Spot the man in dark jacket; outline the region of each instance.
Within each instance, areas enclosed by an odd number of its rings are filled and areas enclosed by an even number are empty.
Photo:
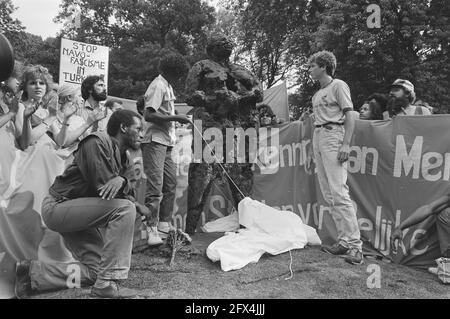
[[[18,298],[23,298],[31,293],[66,288],[72,288],[94,284],[91,291],[91,296],[103,298],[130,298],[136,295],[134,290],[119,287],[117,281],[127,279],[130,267],[134,225],[137,212],[145,216],[149,215],[148,209],[136,202],[133,196],[133,172],[126,150],[139,148],[143,133],[142,122],[139,115],[129,110],[121,110],[112,114],[107,126],[107,132],[97,132],[88,136],[80,143],[73,162],[65,171],[63,175],[57,177],[50,189],[50,195],[45,198],[42,205],[42,217],[48,228],[61,234],[67,247],[78,262],[70,263],[46,263],[39,261],[22,261],[17,263],[15,292]]]

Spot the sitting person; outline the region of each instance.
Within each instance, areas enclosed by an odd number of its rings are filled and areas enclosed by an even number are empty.
[[[401,79],[397,79],[390,87],[389,99],[387,106],[387,112],[389,117],[409,115],[432,115],[429,109],[425,107],[413,105],[416,99],[416,95],[414,89],[414,85],[410,81]]]
[[[391,245],[394,252],[396,251],[397,241],[401,241],[403,237],[403,230],[414,225],[418,224],[434,214],[436,222],[437,234],[442,258],[450,258],[450,193],[426,205],[420,207],[397,227],[393,232],[390,239]],[[437,274],[437,268],[432,267],[428,269],[432,274]]]
[[[65,158],[70,162],[71,154],[77,149],[78,143],[82,138],[83,134],[93,125],[106,117],[106,112],[100,110],[90,113],[89,114],[86,121],[81,117],[75,114],[78,109],[80,101],[79,93],[79,89],[75,86],[68,84],[63,84],[58,90],[58,109],[56,119],[52,124],[50,128],[53,138],[57,145],[65,151],[57,153]]]
[[[139,148],[143,133],[141,117],[136,113],[128,110],[119,110],[112,115],[107,125],[107,132],[97,132],[90,135],[81,142],[75,154],[73,163],[66,169],[63,175],[57,177],[50,189],[50,195],[45,198],[42,205],[42,217],[48,227],[62,235],[67,246],[79,263],[44,263],[36,260],[18,262],[16,266],[16,276],[15,291],[18,298],[25,297],[31,293],[68,288],[67,281],[75,266],[80,277],[78,281],[81,286],[94,284],[91,290],[91,296],[109,298],[131,298],[137,294],[134,290],[118,287],[118,281],[126,279],[130,268],[133,236],[136,212],[148,218],[149,212],[146,207],[136,202],[133,196],[134,190],[131,186],[133,182],[133,170],[127,155],[127,150]]]
[[[386,110],[387,102],[387,98],[382,94],[378,93],[374,93],[368,97],[360,109],[360,113],[359,118],[362,120],[383,120],[383,114]]]

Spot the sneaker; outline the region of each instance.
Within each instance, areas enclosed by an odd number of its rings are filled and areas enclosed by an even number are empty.
[[[438,275],[438,267],[429,267],[428,270],[428,272],[434,275]]]
[[[361,251],[356,248],[353,248],[349,249],[344,260],[349,263],[355,265],[361,265],[363,262],[363,256]]]
[[[170,231],[172,230],[176,230],[174,226],[172,226],[172,224],[168,222],[159,222],[158,225],[158,229],[159,237],[163,239],[166,239],[168,236]]]
[[[349,249],[345,247],[338,243],[335,244],[331,246],[322,246],[321,250],[327,253],[334,255],[346,255]]]
[[[31,261],[26,260],[24,261],[20,261],[16,263],[16,268],[15,272],[16,276],[14,290],[15,290],[15,294],[18,299],[27,299],[32,292],[31,279],[30,275]]]
[[[137,292],[133,289],[121,287],[115,281],[111,281],[110,284],[105,287],[100,288],[93,286],[91,290],[90,297],[95,298],[121,299],[131,299],[137,297]]]
[[[157,228],[158,227],[148,227],[147,230],[148,238],[147,242],[149,246],[157,246],[163,244],[163,242],[159,235]]]

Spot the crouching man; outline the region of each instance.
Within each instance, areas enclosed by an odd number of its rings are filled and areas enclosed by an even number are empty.
[[[65,171],[63,175],[57,177],[50,189],[50,195],[45,198],[42,205],[42,217],[48,228],[59,233],[63,236],[66,245],[78,263],[46,263],[38,261],[22,261],[17,263],[15,291],[18,298],[23,298],[32,293],[75,287],[77,282],[79,286],[93,285],[90,296],[102,298],[133,298],[137,292],[126,288],[119,288],[118,281],[127,279],[130,267],[133,236],[136,212],[148,217],[150,213],[146,207],[135,202],[133,195],[133,170],[127,155],[127,149],[138,149],[143,135],[142,121],[139,115],[129,110],[120,110],[112,114],[107,125],[107,132],[97,132],[88,136],[80,143],[73,162]]]

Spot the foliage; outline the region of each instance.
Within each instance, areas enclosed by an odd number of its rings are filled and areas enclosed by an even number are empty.
[[[81,13],[81,26],[78,30],[68,23],[62,31],[61,35],[75,40],[104,45],[111,47],[110,58],[110,74],[109,93],[113,95],[131,98],[136,98],[144,93],[147,86],[158,74],[157,66],[160,57],[171,52],[179,53],[187,57],[189,62],[193,63],[204,56],[204,51],[207,27],[214,22],[214,9],[200,0],[154,0],[150,1],[138,0],[64,0],[61,5],[61,9],[55,21],[62,22],[71,18],[76,11]],[[183,89],[184,78],[174,85],[178,99],[183,100]]]

